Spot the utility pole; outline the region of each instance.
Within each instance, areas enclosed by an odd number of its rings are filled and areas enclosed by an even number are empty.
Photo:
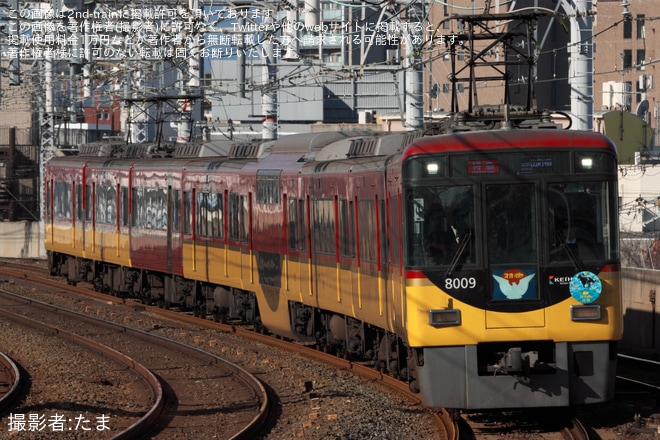
[[[571,111],[573,118],[572,128],[576,130],[593,130],[593,53],[592,2],[588,0],[564,0],[564,9],[571,17],[571,24],[570,28],[571,42],[569,46],[569,81],[571,93]]]
[[[262,58],[264,63],[262,75],[263,80],[261,93],[262,109],[262,139],[267,140],[274,140],[278,138],[277,117],[277,68],[274,53],[274,42],[272,34],[268,32],[262,44]],[[272,14],[268,14],[263,20],[265,29],[273,29],[274,25]]]
[[[421,53],[420,49],[425,40],[422,34],[423,12],[423,2],[417,2],[409,7],[407,11],[407,27],[405,46],[405,53],[404,62],[406,87],[405,90],[405,99],[406,113],[405,126],[408,131],[422,129],[424,124],[423,101],[423,70]]]

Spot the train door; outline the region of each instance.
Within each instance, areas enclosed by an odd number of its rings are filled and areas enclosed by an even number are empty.
[[[355,261],[355,243],[354,239],[355,235],[355,219],[352,201],[345,199],[340,199],[339,204],[338,222],[339,240],[339,284],[338,295],[342,302],[348,307],[353,299],[354,286],[353,283],[353,269]]]
[[[352,283],[353,307],[358,310],[363,308],[360,286],[361,267],[360,258],[360,229],[359,222],[356,220],[359,218],[358,207],[358,199],[357,196],[351,201],[352,221],[352,237],[354,250],[354,254],[352,271]]]
[[[535,183],[487,183],[483,187],[486,227],[485,231],[487,266],[493,288],[486,312],[486,328],[511,328],[511,323],[504,318],[505,314],[492,312],[490,310],[514,307],[516,302],[540,301],[539,242],[539,227],[537,191]],[[520,315],[516,320],[516,326],[525,327],[544,326],[544,313],[541,309]]]
[[[314,177],[312,181],[316,196],[312,196],[310,210],[311,215],[310,222],[312,248],[311,252],[312,262],[312,280],[313,297],[312,304],[318,307],[326,307],[337,304],[338,287],[337,282],[337,264],[336,205],[337,201],[335,197],[323,195],[322,190],[323,179]],[[323,299],[324,303],[319,305],[319,298]]]
[[[85,252],[94,250],[92,246],[93,240],[90,234],[92,231],[92,185],[83,177],[83,190],[82,197],[83,207],[82,236],[83,234],[82,243],[83,249]]]
[[[172,186],[168,185],[167,189],[166,202],[166,221],[167,247],[166,251],[167,257],[167,267],[169,272],[172,273],[173,263],[172,265],[173,255],[173,220],[174,216],[173,201],[173,195]]]
[[[287,267],[287,283],[286,288],[295,294],[298,294],[301,302],[312,293],[310,285],[308,249],[307,224],[308,215],[306,199],[290,197],[287,200],[287,219],[288,225],[287,242],[287,253],[289,257]]]
[[[239,203],[240,241],[241,279],[250,284],[254,284],[253,256],[252,235],[252,194],[250,191],[248,194],[239,196]]]
[[[50,245],[54,245],[53,235],[54,231],[53,230],[54,225],[53,220],[53,187],[54,181],[51,179],[46,181],[45,186],[45,217],[44,221],[45,233],[45,242]]]

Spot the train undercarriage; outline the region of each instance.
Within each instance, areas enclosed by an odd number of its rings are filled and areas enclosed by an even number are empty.
[[[95,290],[120,297],[133,298],[144,303],[164,308],[177,307],[191,311],[196,316],[206,319],[209,314],[216,322],[254,325],[254,330],[264,333],[268,331],[261,323],[255,292],[188,279],[176,276],[49,252],[48,256],[51,275],[65,277],[71,286],[83,282],[91,283]],[[317,349],[348,359],[373,363],[374,368],[408,383],[412,391],[419,392],[416,379],[416,366],[423,364],[422,351],[408,348],[397,335],[348,316],[341,315],[297,302],[289,301],[288,309],[291,331],[299,341],[309,344],[315,344]]]

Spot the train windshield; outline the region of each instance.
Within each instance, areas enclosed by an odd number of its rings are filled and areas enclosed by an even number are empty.
[[[584,261],[605,260],[619,259],[617,224],[616,193],[612,182],[563,182],[548,184],[547,207],[548,231],[550,251],[549,260],[550,264],[571,264],[579,268]]]
[[[412,189],[409,194],[409,200],[412,209],[408,209],[409,240],[408,256],[411,265],[443,265],[473,263],[475,258],[474,215],[474,203],[472,186],[458,186],[449,186],[425,187]]]
[[[534,183],[528,184],[489,184],[485,186],[486,222],[487,255],[490,265],[509,264],[536,264],[538,257],[537,234],[537,207]]]
[[[408,264],[412,266],[441,266],[455,268],[478,263],[476,250],[482,247],[486,266],[505,272],[510,267],[535,268],[539,263],[573,267],[582,271],[584,262],[593,263],[619,259],[618,251],[616,183],[612,181],[545,182],[539,180],[518,183],[506,182],[486,182],[480,185],[443,185],[411,188],[407,194]],[[476,217],[475,212],[483,213]]]

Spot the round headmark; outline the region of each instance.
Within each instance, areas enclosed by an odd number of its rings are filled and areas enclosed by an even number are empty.
[[[574,298],[582,304],[589,304],[598,299],[602,291],[602,284],[597,275],[589,271],[583,271],[574,275],[571,280],[569,288],[572,296]]]

